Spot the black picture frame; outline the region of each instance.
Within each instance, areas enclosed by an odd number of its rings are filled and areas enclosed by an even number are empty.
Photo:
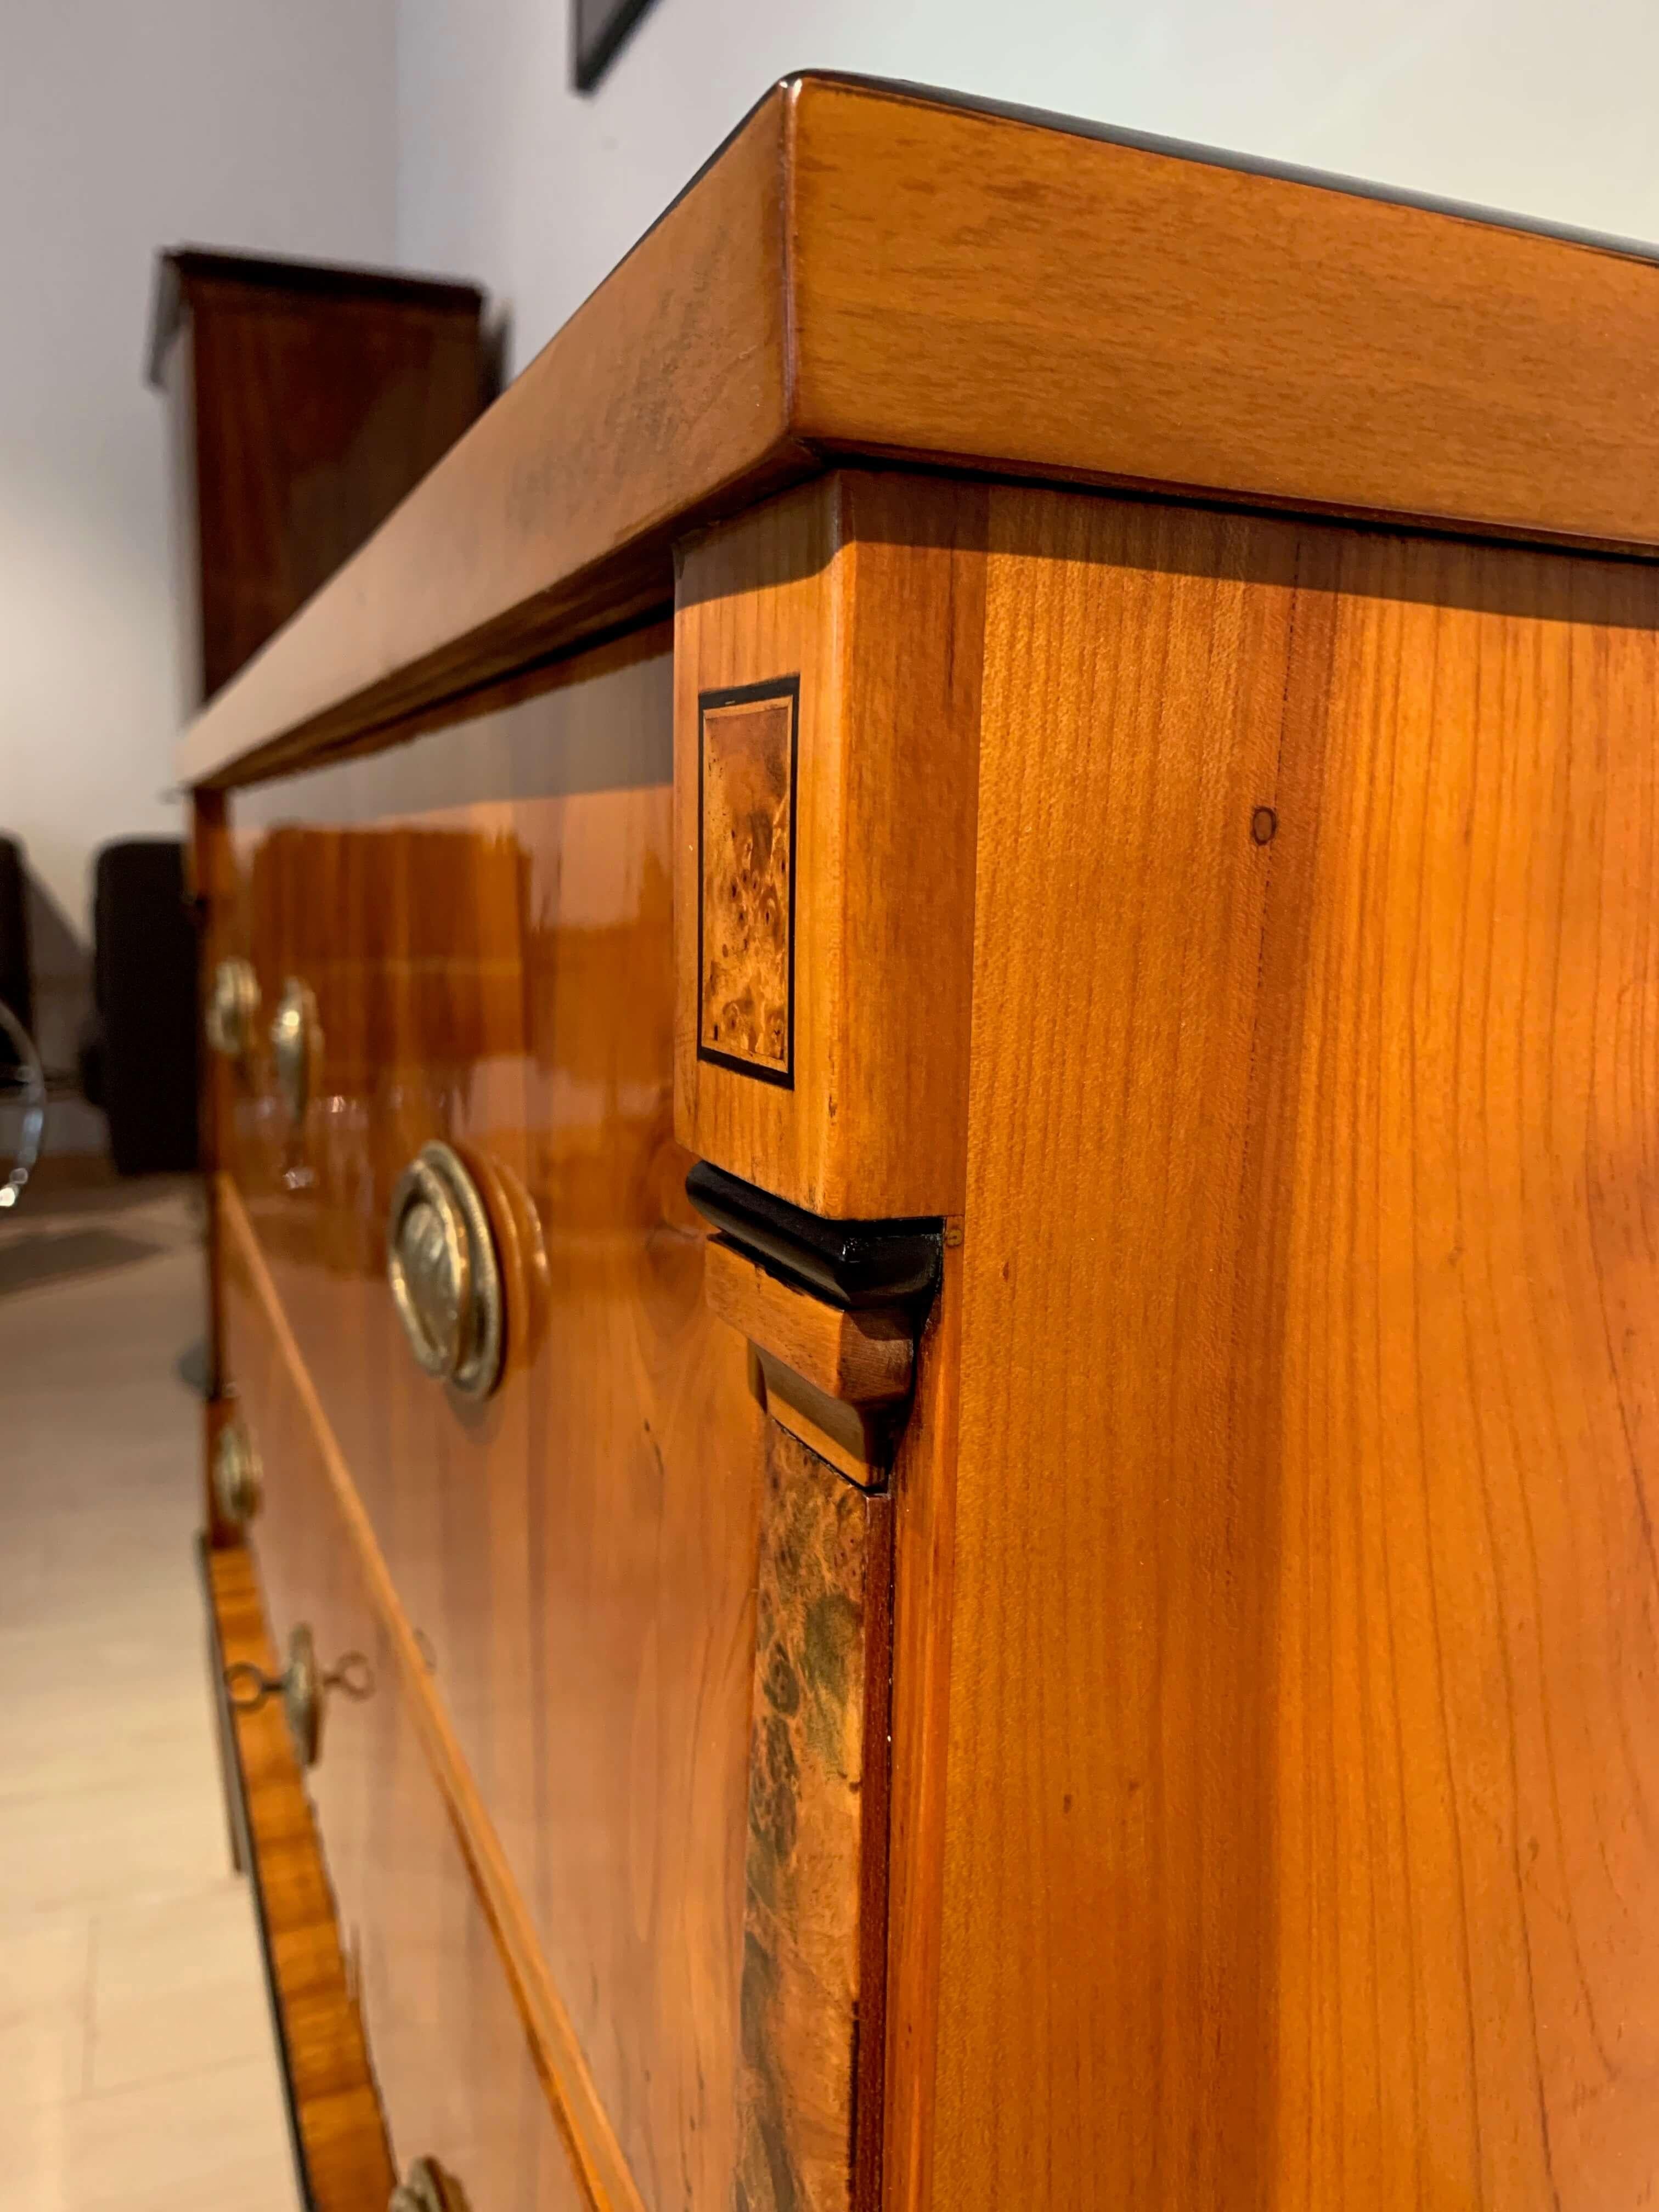
[[[574,87],[583,94],[594,90],[621,47],[655,0],[572,0],[572,67]]]

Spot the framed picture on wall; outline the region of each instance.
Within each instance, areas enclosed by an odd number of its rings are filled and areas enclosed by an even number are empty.
[[[573,0],[573,70],[575,87],[585,93],[594,89],[627,37],[652,5],[654,0]]]

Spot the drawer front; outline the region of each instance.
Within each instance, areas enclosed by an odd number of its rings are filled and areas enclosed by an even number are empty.
[[[683,1189],[690,1160],[672,1135],[672,704],[665,635],[647,647],[593,658],[559,686],[447,732],[233,799],[235,890],[220,932],[252,957],[267,1015],[294,976],[312,994],[314,1048],[302,1112],[289,1115],[266,1046],[234,1075],[226,1157],[270,1277],[410,1620],[428,1644],[436,1686],[643,2204],[726,2210],[737,2168],[747,1778],[765,1425],[742,1338],[710,1313],[703,1294],[705,1233]],[[421,1371],[403,1335],[385,1279],[386,1209],[400,1171],[431,1139],[455,1145],[483,1175],[507,1280],[506,1363],[494,1395],[471,1404]],[[281,1561],[264,1540],[273,1606],[298,1607],[309,1572]]]
[[[241,1417],[259,1452],[264,1477],[262,1506],[250,1532],[277,1652],[300,1622],[311,1628],[320,1668],[349,1674],[352,1691],[324,1690],[318,1757],[307,1777],[390,2141],[399,2168],[430,2156],[459,2184],[470,2212],[577,2212],[585,2203],[533,2059],[532,2047],[404,1687],[397,1654],[366,1589],[357,1548],[342,1517],[309,1421],[253,1301],[244,1271],[227,1269],[226,1320]]]

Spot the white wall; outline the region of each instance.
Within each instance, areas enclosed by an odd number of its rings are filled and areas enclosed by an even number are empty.
[[[1659,8],[1645,0],[659,0],[591,99],[568,91],[567,0],[400,0],[398,246],[405,262],[467,271],[503,295],[513,313],[515,370],[552,334],[775,77],[808,64],[900,76],[1626,234],[1659,239]]]
[[[183,241],[386,262],[394,252],[396,0],[0,0],[0,828],[25,840],[32,872],[72,933],[85,937],[88,855],[106,837],[177,830],[179,809],[163,795],[179,712],[162,405],[142,375],[155,251]],[[62,1058],[75,956],[48,913],[37,916],[38,1021],[51,1056]]]

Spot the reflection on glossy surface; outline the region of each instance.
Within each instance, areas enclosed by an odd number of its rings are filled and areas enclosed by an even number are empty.
[[[451,1146],[432,1140],[404,1170],[394,1188],[386,1231],[388,1287],[417,1366],[469,1398],[487,1397],[499,1378],[504,1345],[504,1285],[487,1201],[478,1180]]]
[[[702,1229],[683,1196],[688,1164],[672,1133],[670,698],[666,656],[609,655],[592,674],[458,729],[235,799],[239,939],[269,994],[291,972],[306,977],[325,1044],[298,1135],[287,1130],[267,1064],[233,1100],[229,1157],[280,1291],[411,1620],[432,1641],[436,1677],[647,2205],[714,2209],[729,2203],[760,1427],[740,1338],[707,1316],[701,1297]],[[507,1366],[495,1397],[470,1407],[419,1373],[385,1285],[386,1211],[397,1176],[431,1139],[453,1144],[483,1182],[507,1286]],[[307,1597],[310,1569],[277,1556],[297,1536],[271,1508],[261,1539],[278,1632]]]

